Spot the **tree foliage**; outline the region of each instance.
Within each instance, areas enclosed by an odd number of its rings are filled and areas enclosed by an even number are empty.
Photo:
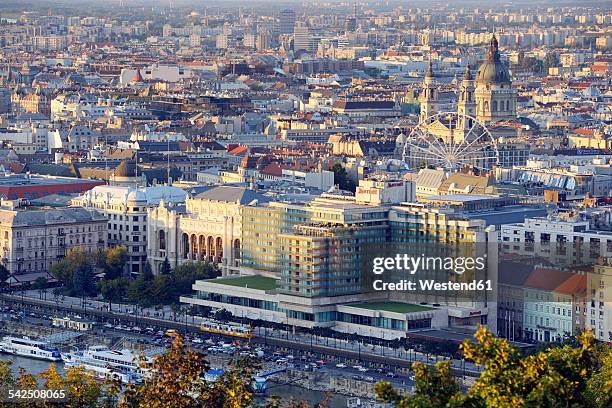
[[[356,190],[356,186],[354,182],[349,177],[347,173],[345,168],[340,164],[336,162],[330,169],[334,174],[334,183],[338,185],[340,189],[353,192]]]
[[[145,307],[177,303],[180,296],[191,293],[193,284],[196,280],[209,279],[219,276],[219,271],[216,266],[210,263],[198,262],[188,262],[165,274],[161,273],[157,275],[145,273],[139,275],[136,279],[118,278],[100,281],[98,287],[103,297],[110,302],[118,302],[122,300]]]
[[[64,284],[66,293],[71,296],[94,296],[97,292],[97,288],[95,282],[95,257],[90,253],[79,248],[72,248],[63,259],[51,266],[50,271],[51,275]]]
[[[98,288],[103,298],[109,302],[109,310],[112,309],[112,303],[118,303],[125,299],[126,293],[130,283],[129,279],[121,277],[109,280],[101,280],[98,284]]]
[[[465,394],[461,393],[454,379],[450,374],[450,366],[447,362],[437,364],[432,370],[419,363],[414,364],[416,391],[412,396],[400,396],[388,382],[377,383],[377,393],[381,399],[402,408],[415,407],[497,407],[504,408],[527,407],[586,407],[601,408],[611,406],[612,362],[609,346],[596,347],[592,333],[586,332],[578,337],[579,347],[567,345],[560,347],[553,347],[530,356],[522,356],[518,349],[510,345],[506,339],[497,338],[481,326],[474,336],[475,341],[465,340],[461,347],[466,358],[483,368],[481,375]]]
[[[0,263],[0,287],[2,287],[6,285],[7,283],[6,281],[8,280],[10,276],[10,272],[4,264]]]
[[[177,335],[172,344],[165,354],[154,357],[152,364],[143,363],[144,368],[148,369],[150,374],[140,386],[133,386],[125,393],[120,405],[121,407],[156,408],[242,408],[250,405],[253,396],[250,386],[254,371],[259,366],[252,361],[241,360],[213,383],[205,381],[205,373],[210,369],[210,365],[201,352],[187,348],[181,337]]]
[[[115,246],[117,247],[103,249],[98,253],[97,262],[97,266],[103,270],[105,275],[105,279],[109,279],[109,280],[118,278],[122,276],[129,257],[126,247],[122,246]]]
[[[11,367],[12,361],[0,361],[0,387],[5,393],[7,388],[65,390],[67,397],[60,402],[36,400],[26,400],[12,405],[0,403],[0,406],[5,406],[48,408],[61,406],[67,408],[95,408],[109,406],[116,406],[117,398],[120,389],[118,384],[106,381],[100,382],[86,372],[83,368],[73,367],[68,368],[63,376],[58,372],[55,364],[51,364],[46,370],[35,376],[20,369],[16,377],[12,373]],[[115,401],[109,405],[109,401]]]

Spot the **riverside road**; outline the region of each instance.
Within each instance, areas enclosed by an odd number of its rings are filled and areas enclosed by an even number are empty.
[[[253,331],[252,343],[297,351],[315,353],[335,362],[348,361],[373,368],[385,367],[408,370],[414,361],[420,361],[430,365],[444,358],[410,350],[396,349],[381,346],[307,334],[282,331],[256,327]],[[125,324],[153,326],[163,329],[177,329],[191,334],[200,333],[199,325],[196,321],[199,317],[181,313],[175,313],[169,306],[163,309],[145,308],[138,308],[132,305],[113,304],[111,311],[107,302],[69,297],[60,297],[45,300],[38,291],[31,290],[9,294],[0,294],[0,299],[13,308],[21,307],[27,309],[32,307],[50,311],[57,315],[60,312],[79,315],[95,321],[112,322]],[[452,360],[452,366],[455,374],[459,376],[475,376],[479,374],[477,366],[462,360]]]

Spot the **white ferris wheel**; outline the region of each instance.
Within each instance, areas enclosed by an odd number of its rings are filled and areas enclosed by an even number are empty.
[[[496,142],[486,126],[473,117],[462,113],[454,112],[442,112],[431,116],[417,125],[406,139],[403,149],[402,157],[403,161],[413,168],[433,167],[453,171],[465,166],[470,166],[487,170],[499,164],[499,153]]]

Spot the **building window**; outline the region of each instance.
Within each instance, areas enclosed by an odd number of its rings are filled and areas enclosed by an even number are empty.
[[[161,250],[165,250],[166,248],[166,242],[165,231],[161,230],[160,232],[159,230],[159,249]]]

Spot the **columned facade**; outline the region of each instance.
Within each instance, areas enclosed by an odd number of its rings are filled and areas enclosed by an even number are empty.
[[[237,274],[240,266],[242,225],[241,218],[241,209],[243,205],[248,205],[254,197],[260,195],[244,188],[223,186],[214,188],[198,195],[187,199],[185,206],[169,207],[163,203],[149,211],[149,240],[148,257],[154,273],[160,273],[164,260],[167,258],[173,268],[185,262],[209,262],[219,265],[224,276]]]

